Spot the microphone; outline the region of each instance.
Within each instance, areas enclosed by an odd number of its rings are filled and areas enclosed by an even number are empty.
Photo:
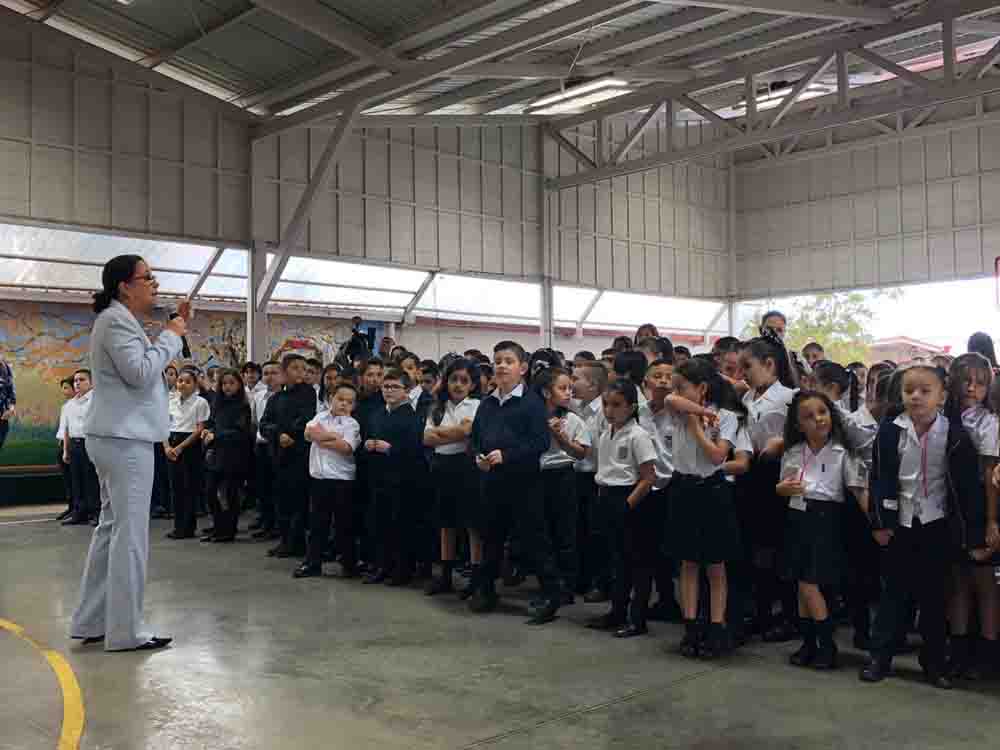
[[[182,357],[185,359],[191,359],[192,355],[186,337],[182,335]],[[169,316],[169,320],[172,320],[180,316],[179,312],[174,311]]]

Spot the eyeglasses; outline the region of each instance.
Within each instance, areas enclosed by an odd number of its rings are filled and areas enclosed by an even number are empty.
[[[381,387],[383,391],[389,391],[404,390],[404,386],[397,384],[383,384]]]
[[[137,281],[141,280],[150,283],[156,282],[156,276],[151,272],[147,272],[146,274],[132,277],[129,281]]]

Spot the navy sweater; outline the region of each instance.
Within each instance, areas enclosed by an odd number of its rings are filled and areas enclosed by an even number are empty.
[[[407,401],[390,412],[384,407],[370,413],[366,439],[387,441],[391,446],[389,453],[366,452],[370,482],[375,486],[384,487],[399,487],[408,481],[412,481],[421,464],[422,458],[422,425],[418,423],[414,410]]]
[[[276,465],[282,466],[295,462],[308,461],[309,451],[309,444],[305,441],[304,432],[306,425],[316,414],[316,394],[311,385],[303,383],[297,385],[289,386],[269,399],[260,422],[260,432],[269,442]],[[294,440],[294,444],[288,448],[281,448],[279,439],[281,434],[286,434]]]
[[[486,455],[495,450],[500,450],[503,456],[503,463],[486,474],[487,478],[540,471],[540,458],[549,445],[548,417],[544,403],[539,396],[525,387],[523,396],[510,398],[502,406],[498,399],[491,395],[482,400],[476,414],[471,435],[471,445],[475,455]]]

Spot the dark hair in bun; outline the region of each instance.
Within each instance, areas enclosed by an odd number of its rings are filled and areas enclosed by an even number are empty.
[[[102,272],[102,290],[94,294],[93,310],[97,314],[108,308],[113,300],[118,299],[118,288],[120,283],[127,282],[133,277],[136,266],[144,260],[139,255],[119,255],[108,261],[104,266]]]

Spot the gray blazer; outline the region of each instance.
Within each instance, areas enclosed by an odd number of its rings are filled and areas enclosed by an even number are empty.
[[[163,373],[167,365],[181,353],[182,339],[168,329],[160,333],[155,344],[151,343],[141,324],[128,308],[116,300],[97,316],[91,334],[90,364],[93,377],[93,395],[84,430],[88,436],[122,438],[150,442],[161,442],[169,437],[168,391]]]

